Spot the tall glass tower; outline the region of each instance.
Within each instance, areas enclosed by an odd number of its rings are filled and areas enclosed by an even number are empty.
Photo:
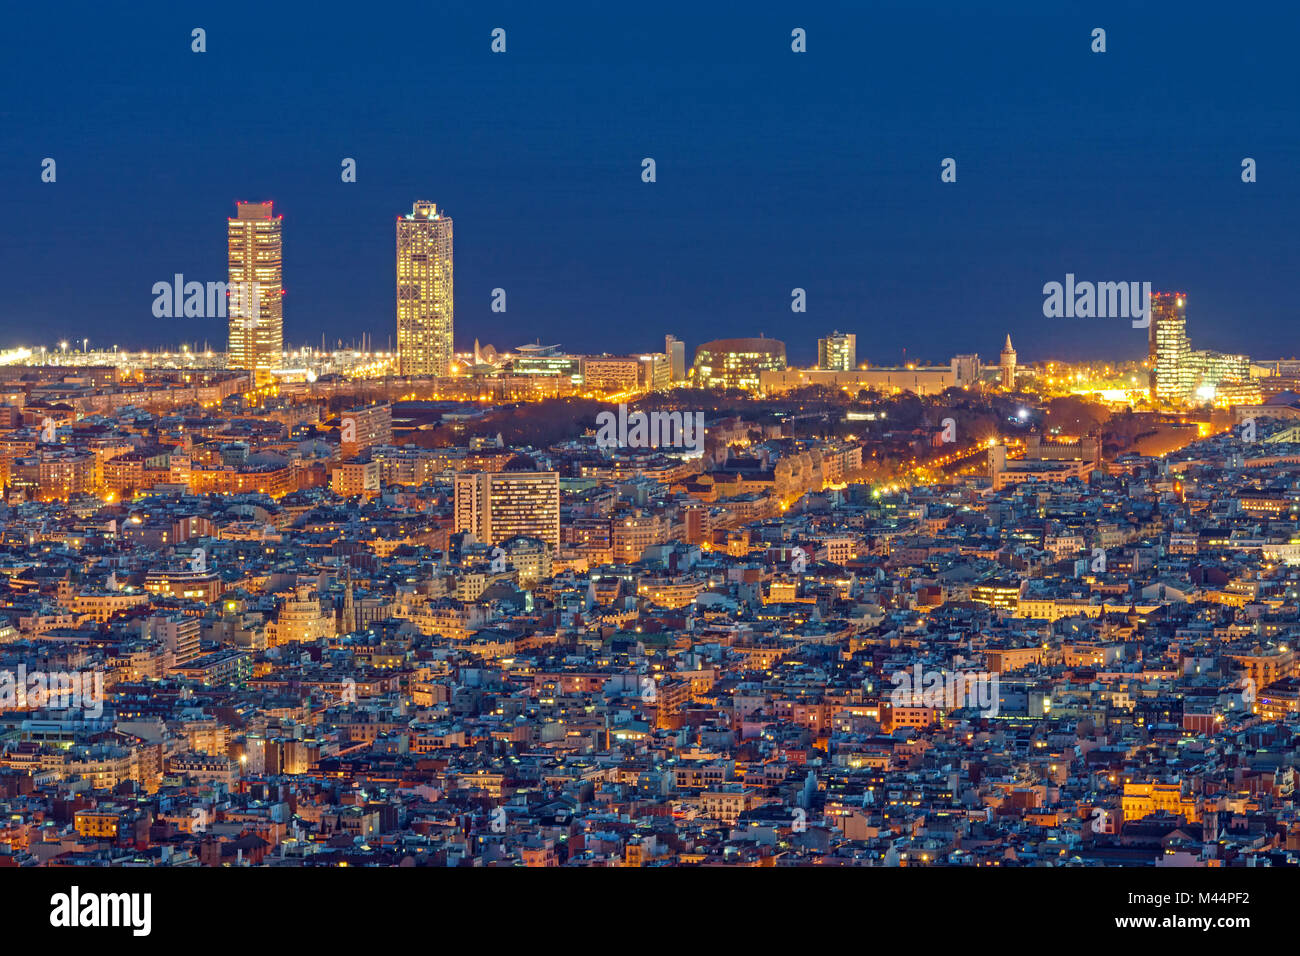
[[[1186,331],[1186,298],[1184,293],[1151,293],[1149,336],[1149,363],[1150,391],[1153,400],[1181,402],[1189,398],[1196,385],[1194,372],[1190,360],[1190,346]]]
[[[453,220],[439,213],[435,203],[416,201],[411,213],[397,220],[396,235],[396,293],[398,362],[400,375],[446,376],[452,359],[454,324],[453,268]]]

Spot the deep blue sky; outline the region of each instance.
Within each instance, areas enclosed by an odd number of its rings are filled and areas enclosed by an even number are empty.
[[[1008,330],[1024,358],[1142,355],[1146,337],[1123,320],[1043,319],[1041,285],[1072,270],[1081,280],[1146,280],[1188,292],[1192,344],[1269,356],[1299,354],[1300,88],[1296,73],[1300,13],[1295,3],[1011,2],[853,2],[712,4],[677,2],[282,4],[262,2],[9,5],[0,34],[0,346],[82,339],[137,348],[184,340],[225,343],[221,319],[161,324],[151,317],[152,284],[182,271],[188,279],[225,279],[225,221],[236,199],[273,199],[284,216],[287,342],[393,334],[393,221],[419,197],[437,202],[455,219],[457,347],[479,340],[503,348],[538,339],[577,350],[634,351],[660,347],[667,331],[694,347],[706,338],[763,333],[786,340],[792,360],[810,360],[817,336],[835,328],[859,333],[859,355],[878,363],[976,350],[992,362]],[[790,288],[808,290],[807,314],[790,313]],[[490,30],[507,29],[508,53],[490,54]],[[957,158],[958,183],[940,183],[940,160]],[[358,183],[340,182],[342,157],[357,158]],[[1240,182],[1242,157],[1258,160],[1259,182]],[[57,159],[58,183],[40,183],[40,160]],[[206,28],[208,53],[190,53],[192,27]],[[790,30],[808,30],[808,53],[790,52]],[[642,157],[657,159],[658,183],[640,182]],[[1106,27],[1108,52],[1090,53],[1090,31]],[[509,312],[490,312],[490,291],[507,289]]]

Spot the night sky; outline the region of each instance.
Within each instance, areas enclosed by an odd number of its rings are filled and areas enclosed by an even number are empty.
[[[1300,354],[1296,278],[1300,238],[1300,131],[1296,4],[871,2],[703,4],[698,2],[277,4],[262,2],[174,3],[8,5],[0,35],[0,346],[69,340],[136,348],[190,341],[225,348],[224,320],[155,321],[151,285],[178,272],[197,280],[225,280],[225,223],[237,200],[274,200],[284,218],[286,343],[372,337],[383,348],[394,331],[394,222],[417,198],[435,201],[455,219],[457,348],[479,339],[503,349],[539,339],[577,351],[656,351],[670,331],[694,347],[707,338],[764,334],[786,340],[792,361],[813,361],[817,336],[836,329],[858,333],[859,355],[879,365],[977,351],[991,363],[1009,331],[1023,359],[1142,356],[1147,334],[1121,319],[1044,319],[1042,285],[1050,280],[1141,281],[1186,292],[1192,346],[1251,352],[1257,359]],[[808,313],[790,312],[790,290],[807,289]],[[807,29],[808,53],[790,52],[792,28]],[[1257,159],[1258,183],[1241,183],[1241,159]],[[490,53],[492,28],[507,29],[507,53]],[[957,183],[940,183],[942,158],[957,159]],[[207,29],[207,53],[191,53],[191,28]],[[508,313],[490,311],[492,288],[507,289]],[[340,182],[342,158],[357,159],[358,182]],[[1092,28],[1107,29],[1107,53],[1090,52]],[[57,183],[40,182],[42,158],[57,159]],[[641,182],[641,158],[656,159],[658,182]]]

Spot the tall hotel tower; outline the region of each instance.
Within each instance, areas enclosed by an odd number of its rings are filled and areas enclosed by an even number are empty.
[[[271,201],[261,203],[237,202],[237,216],[228,220],[228,261],[229,277],[227,310],[229,326],[228,368],[252,370],[259,381],[268,380],[270,370],[281,366],[283,346],[282,257],[282,216],[273,216]]]
[[[1194,372],[1190,360],[1190,346],[1186,331],[1185,295],[1181,293],[1152,293],[1150,301],[1149,350],[1149,372],[1151,398],[1156,401],[1183,401],[1190,397],[1195,385]]]
[[[435,203],[416,201],[410,214],[396,221],[396,270],[397,336],[399,375],[446,376],[452,359],[454,308],[453,285],[453,220],[439,213]]]

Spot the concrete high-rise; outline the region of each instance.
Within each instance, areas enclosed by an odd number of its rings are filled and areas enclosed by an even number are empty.
[[[267,380],[271,370],[281,366],[283,349],[282,216],[273,215],[273,202],[237,202],[237,216],[228,219],[228,297],[227,312],[229,331],[228,368],[252,370],[258,380]]]
[[[460,473],[454,478],[454,519],[456,532],[469,531],[482,543],[495,544],[516,536],[536,538],[558,548],[560,536],[560,490],[558,473],[509,469],[505,471],[493,473]]]
[[[453,261],[453,221],[439,212],[435,203],[416,201],[411,213],[396,220],[396,318],[399,374],[411,376],[447,376],[452,361],[454,328]]]
[[[856,367],[856,335],[852,333],[841,333],[837,331],[826,337],[818,339],[818,368],[823,370],[842,371],[853,371]]]
[[[376,445],[386,445],[391,443],[393,437],[391,405],[384,403],[366,406],[360,406],[344,411],[340,418],[340,451],[345,458],[353,456],[363,450]]]
[[[686,380],[685,342],[670,334],[665,336],[665,352],[668,357],[670,369],[670,381],[675,382]]]

